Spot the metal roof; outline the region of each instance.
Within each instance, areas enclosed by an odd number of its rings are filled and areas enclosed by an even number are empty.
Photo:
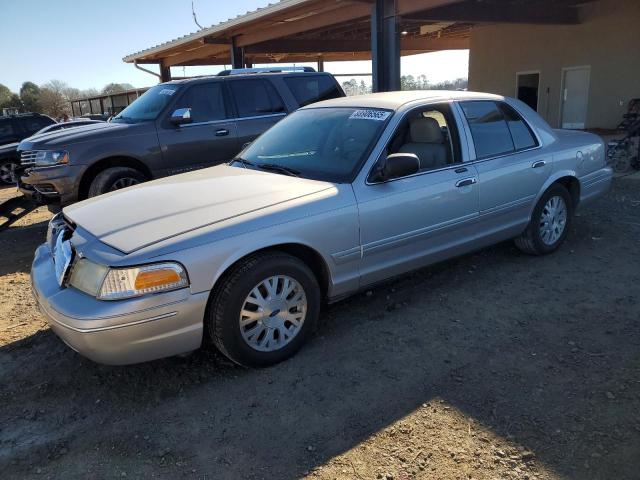
[[[280,0],[279,2],[268,5],[235,17],[195,32],[183,36],[131,54],[124,57],[122,61],[130,63],[138,59],[139,57],[151,55],[165,50],[171,47],[175,47],[216,34],[223,32],[241,24],[253,21],[303,4],[312,2],[314,0]]]

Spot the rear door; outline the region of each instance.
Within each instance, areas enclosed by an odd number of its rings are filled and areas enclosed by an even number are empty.
[[[173,174],[185,171],[217,165],[231,159],[239,150],[236,122],[231,117],[223,81],[197,83],[186,88],[173,106],[167,111],[158,128],[158,136],[166,174]],[[175,126],[169,120],[172,112],[180,108],[191,108],[191,123]]]
[[[486,101],[465,101],[460,103],[470,129],[476,154],[476,166],[479,177],[479,194],[480,220],[489,233],[494,231],[513,228],[517,230],[523,223],[527,223],[533,203],[550,173],[552,166],[551,159],[544,149],[540,148],[540,143],[534,131],[514,108],[504,102]]]
[[[269,128],[287,115],[285,104],[275,88],[267,78],[238,79],[228,79],[227,83],[232,96],[237,118],[238,132],[238,140],[240,147],[252,141]]]

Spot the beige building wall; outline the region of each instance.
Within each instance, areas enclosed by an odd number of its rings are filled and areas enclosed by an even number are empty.
[[[562,69],[566,67],[591,66],[586,128],[614,128],[620,121],[630,99],[640,97],[640,0],[601,0],[581,8],[581,24],[566,26],[516,25],[495,25],[477,26],[472,30],[469,67],[469,89],[479,91],[485,91],[510,96],[516,96],[516,72],[540,71],[540,83],[538,111],[553,127],[559,127],[560,123]]]

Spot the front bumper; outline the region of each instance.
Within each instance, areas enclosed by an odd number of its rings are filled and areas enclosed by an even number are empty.
[[[84,171],[84,166],[61,165],[57,166],[35,168],[33,167],[24,168],[17,174],[18,180],[18,187],[24,195],[40,203],[46,204],[53,203],[59,203],[64,206],[73,203],[78,200],[79,188],[79,181]]]
[[[188,288],[180,290],[119,301],[100,301],[73,288],[60,288],[55,277],[53,260],[47,245],[41,245],[36,251],[31,272],[33,292],[40,310],[47,319],[52,330],[69,346],[82,355],[96,362],[111,365],[123,365],[137,363],[185,353],[199,348],[202,342],[204,315],[209,293],[191,294]]]

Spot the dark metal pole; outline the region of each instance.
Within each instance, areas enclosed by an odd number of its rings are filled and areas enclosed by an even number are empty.
[[[371,45],[373,80],[373,92],[400,90],[400,40],[397,25],[396,0],[376,0],[372,7],[371,24]]]
[[[231,48],[231,60],[232,68],[237,69],[244,68],[244,48],[236,46],[236,41],[235,37],[232,37]]]
[[[324,72],[324,60],[322,56],[319,56],[317,62],[317,71],[320,72]]]
[[[170,81],[171,79],[171,73],[170,68],[169,66],[165,66],[162,64],[160,64],[160,79],[161,83]]]

